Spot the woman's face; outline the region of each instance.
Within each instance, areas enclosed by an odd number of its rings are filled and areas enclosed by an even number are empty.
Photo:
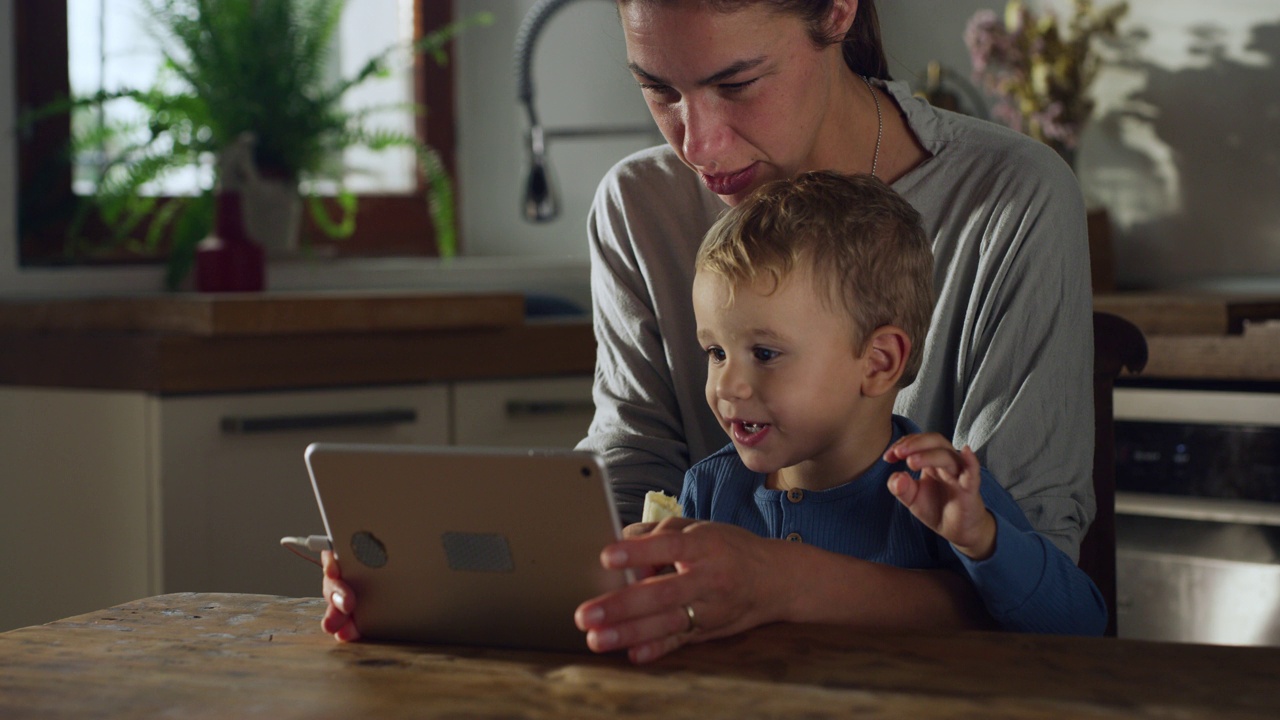
[[[620,11],[630,66],[658,126],[684,163],[699,174],[704,184],[730,205],[735,205],[761,183],[814,169],[841,169],[840,157],[847,157],[848,118],[840,116],[851,104],[841,101],[851,92],[849,82],[859,82],[845,67],[838,45],[817,48],[799,17],[771,11],[761,3],[748,3],[741,9],[725,13],[706,8],[695,2],[665,3],[640,0],[622,4]],[[836,14],[846,13],[850,23],[856,3],[836,3]]]

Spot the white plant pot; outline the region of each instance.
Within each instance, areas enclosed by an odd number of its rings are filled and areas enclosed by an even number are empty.
[[[241,188],[245,228],[249,236],[263,247],[268,257],[274,258],[296,256],[300,250],[299,243],[302,203],[296,183],[266,178],[259,175],[250,179]]]
[[[263,248],[269,258],[288,257],[298,254],[302,203],[296,182],[262,174],[253,161],[254,136],[246,132],[218,153],[219,184],[222,191],[238,193],[241,197],[242,217],[246,233]]]

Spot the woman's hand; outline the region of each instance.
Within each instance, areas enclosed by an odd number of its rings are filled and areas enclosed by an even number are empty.
[[[786,564],[767,560],[778,542],[766,540],[736,526],[670,517],[655,526],[629,526],[622,541],[606,547],[601,554],[602,565],[609,569],[631,569],[640,579],[628,586],[581,604],[575,614],[575,622],[587,635],[587,644],[598,653],[626,648],[633,663],[651,662],[685,644],[731,635],[784,617],[787,583],[781,572]]]
[[[911,469],[920,472],[918,481],[906,472],[895,472],[888,481],[889,491],[924,524],[950,542],[958,551],[975,560],[985,559],[994,552],[996,525],[994,518],[986,508],[980,494],[981,470],[977,457],[968,446],[958,452],[945,437],[935,432],[905,436],[889,447],[883,459],[891,463],[902,461]]]
[[[322,550],[321,557],[323,572],[323,584],[322,595],[327,601],[326,611],[322,620],[322,629],[340,642],[349,642],[359,640],[359,634],[352,616],[355,606],[355,597],[349,586],[342,581],[340,568],[331,550]]]

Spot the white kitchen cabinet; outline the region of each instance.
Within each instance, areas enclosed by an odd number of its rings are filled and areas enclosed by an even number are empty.
[[[551,379],[490,381],[455,383],[453,387],[454,413],[453,443],[463,445],[571,448],[585,436],[593,416],[592,377],[570,377]]]
[[[306,445],[316,441],[550,447],[571,447],[584,436],[592,416],[590,376],[281,392],[162,396],[136,391],[77,390],[3,386],[0,392],[0,547],[0,573],[12,586],[0,596],[0,631],[53,620],[156,594],[183,591],[257,593],[308,596],[320,594],[320,570],[279,546],[280,537],[325,532],[302,458]]]
[[[0,388],[0,531],[0,574],[7,588],[0,596],[0,631],[83,613],[152,594],[153,526],[150,507],[152,474],[147,396],[139,393],[13,388]]]
[[[279,547],[280,536],[324,533],[303,460],[306,444],[317,441],[447,444],[450,430],[448,385],[168,397],[140,393],[0,387],[0,491],[0,573],[17,587],[0,595],[0,630],[42,622],[164,592],[214,591],[317,596],[320,586],[319,569]]]
[[[218,591],[303,596],[320,594],[320,577],[317,568],[279,546],[281,536],[325,533],[302,457],[307,444],[317,441],[440,444],[448,443],[448,388],[444,385],[385,388],[167,398],[154,402],[156,429],[160,440],[156,457],[164,523],[159,535],[163,552],[159,584],[163,591]]]

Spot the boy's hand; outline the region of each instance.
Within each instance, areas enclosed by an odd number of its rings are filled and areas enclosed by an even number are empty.
[[[947,439],[935,432],[905,436],[888,448],[883,460],[892,463],[904,460],[909,468],[920,473],[919,481],[906,472],[896,472],[888,479],[888,490],[924,524],[950,542],[960,552],[974,560],[985,560],[994,550],[996,535],[995,519],[985,507],[980,494],[980,465],[976,456],[968,446],[958,453]]]

